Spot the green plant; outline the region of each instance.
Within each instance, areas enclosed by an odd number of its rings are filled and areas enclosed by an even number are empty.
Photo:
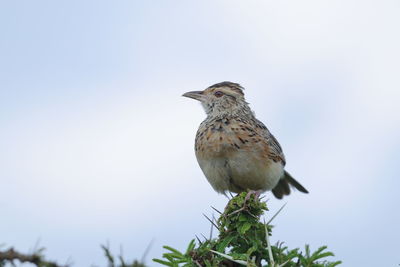
[[[220,212],[220,217],[216,220],[208,220],[218,229],[219,233],[217,238],[202,241],[198,239],[197,243],[193,239],[189,244],[185,252],[183,253],[169,246],[163,246],[168,252],[164,253],[162,259],[153,259],[153,261],[166,266],[176,267],[183,266],[204,266],[208,267],[225,266],[247,266],[252,267],[265,266],[274,267],[278,266],[295,267],[301,266],[306,267],[331,267],[339,265],[341,261],[328,262],[325,257],[334,256],[332,252],[326,251],[327,246],[323,246],[311,253],[308,245],[305,246],[305,253],[301,252],[298,248],[290,250],[282,243],[278,243],[274,246],[270,244],[269,237],[272,231],[271,221],[277,214],[267,223],[261,221],[261,216],[268,210],[265,202],[261,201],[257,193],[253,192],[243,192],[230,200],[225,208],[224,212]]]

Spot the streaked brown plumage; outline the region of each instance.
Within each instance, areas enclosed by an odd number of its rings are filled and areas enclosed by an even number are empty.
[[[183,95],[200,101],[206,111],[207,117],[201,124],[196,135],[195,144],[196,157],[203,172],[212,186],[217,192],[224,193],[228,191],[237,193],[248,190],[266,191],[270,189],[276,198],[280,199],[285,195],[289,195],[291,186],[305,193],[309,192],[293,178],[284,168],[286,161],[280,145],[263,123],[256,119],[244,97],[243,89],[239,84],[230,82],[223,82],[211,86],[203,91],[196,91],[188,92]]]

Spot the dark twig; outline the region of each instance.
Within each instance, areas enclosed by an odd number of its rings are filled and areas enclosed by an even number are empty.
[[[202,236],[205,240],[206,241],[208,241],[208,238],[203,234],[201,234]]]
[[[214,227],[220,231],[219,227],[213,222],[214,221],[210,219],[207,215],[203,214],[203,217],[204,215],[206,219],[213,225],[214,225]]]
[[[195,236],[198,241],[201,246],[203,242],[201,242],[201,241],[197,235],[195,235]]]
[[[154,238],[153,238],[148,245],[145,250],[142,256],[141,261],[142,262],[144,263],[146,258],[152,247],[154,243]]]
[[[209,241],[210,240],[212,240],[213,231],[214,225],[215,224],[211,224]],[[212,221],[214,221],[215,218],[213,213],[212,217]]]
[[[43,256],[37,253],[27,254],[20,253],[16,251],[12,248],[7,249],[9,250],[4,251],[0,251],[0,262],[10,262],[12,265],[16,259],[22,263],[31,263],[37,266],[56,267],[67,267],[67,265],[60,265],[55,262],[53,262],[45,260]]]
[[[221,212],[212,206],[210,207],[218,213],[221,214],[223,213]]]

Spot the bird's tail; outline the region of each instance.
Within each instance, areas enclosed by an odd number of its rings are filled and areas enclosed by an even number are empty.
[[[301,192],[306,193],[308,193],[307,189],[306,189],[288,173],[289,172],[284,171],[284,176],[280,179],[278,183],[272,190],[272,192],[276,198],[281,199],[282,199],[284,195],[289,195],[291,191],[289,187],[293,187],[295,188]]]

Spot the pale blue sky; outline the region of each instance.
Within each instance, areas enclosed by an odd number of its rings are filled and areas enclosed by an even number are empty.
[[[310,190],[309,196],[296,192],[282,202],[271,198],[269,205],[272,214],[284,203],[288,204],[277,220],[272,241],[284,240],[291,249],[309,243],[314,248],[326,244],[346,266],[397,266],[400,262],[399,204],[400,112],[400,38],[398,34],[400,3],[396,1],[247,1],[27,1],[1,1],[0,6],[0,169],[1,199],[0,242],[27,252],[40,238],[40,245],[47,247],[47,256],[62,262],[71,257],[76,266],[102,265],[105,261],[99,246],[109,240],[115,252],[122,244],[126,258],[140,258],[149,242],[155,240],[146,262],[152,267],[151,257],[160,257],[165,243],[182,250],[195,235],[208,234],[209,225],[201,213],[211,214],[211,206],[222,209],[227,200],[213,191],[198,167],[193,150],[194,134],[204,115],[199,104],[181,97],[183,92],[203,89],[211,84],[226,80],[242,83],[252,108],[279,140],[287,157],[287,169]]]

